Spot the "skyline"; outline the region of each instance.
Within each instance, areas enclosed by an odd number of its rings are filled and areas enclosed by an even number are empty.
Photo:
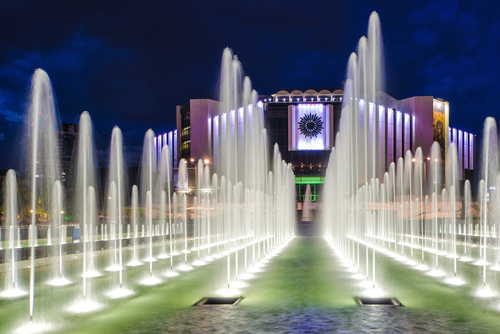
[[[500,37],[500,21],[495,14],[500,5],[470,2],[436,1],[395,3],[359,1],[346,3],[325,2],[314,7],[299,1],[276,1],[271,4],[259,1],[246,4],[217,1],[212,3],[166,4],[161,1],[126,5],[112,1],[101,4],[90,2],[70,4],[58,1],[39,1],[28,3],[3,0],[0,4],[0,96],[0,168],[16,168],[15,146],[30,78],[36,68],[42,68],[48,72],[56,94],[62,123],[77,123],[80,112],[89,111],[93,119],[97,137],[96,142],[102,155],[106,154],[112,127],[117,124],[122,130],[130,161],[137,161],[146,129],[161,133],[175,129],[175,106],[188,104],[190,98],[217,98],[217,85],[222,49],[227,46],[238,56],[255,89],[261,94],[272,94],[283,88],[341,88],[349,54],[355,51],[358,39],[366,33],[369,15],[375,9],[381,18],[385,52],[386,92],[397,99],[418,95],[432,95],[450,102],[450,125],[480,135],[485,117],[495,115],[496,103],[500,97],[495,80],[500,74]]]

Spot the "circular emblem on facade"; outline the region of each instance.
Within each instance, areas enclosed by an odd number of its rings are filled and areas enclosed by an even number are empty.
[[[299,123],[298,122],[300,133],[307,138],[311,138],[316,137],[322,132],[324,122],[315,114],[309,113],[300,118]]]

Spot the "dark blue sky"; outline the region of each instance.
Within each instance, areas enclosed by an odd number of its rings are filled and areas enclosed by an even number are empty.
[[[175,105],[188,103],[189,98],[216,98],[220,59],[224,47],[229,46],[239,57],[255,88],[261,94],[273,93],[281,88],[306,87],[341,87],[349,54],[355,50],[359,38],[366,33],[369,14],[375,9],[381,18],[386,60],[386,92],[399,99],[416,95],[432,95],[450,101],[450,125],[479,134],[485,117],[498,115],[500,64],[500,3],[480,1],[163,1],[29,1],[0,0],[0,168],[15,167],[17,159],[14,149],[19,130],[30,78],[36,68],[44,68],[52,79],[63,123],[77,122],[79,114],[86,109],[92,114],[100,147],[106,147],[113,125],[121,126],[131,156],[140,149],[145,131],[149,128],[161,133],[175,127]]]

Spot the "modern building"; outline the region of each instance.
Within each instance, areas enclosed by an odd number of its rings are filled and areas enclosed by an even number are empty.
[[[78,142],[79,126],[78,124],[64,123],[61,126],[59,133],[59,153],[60,157],[61,177],[61,182],[66,183],[70,180],[72,180],[74,167],[73,160],[77,142]]]
[[[471,179],[474,167],[475,147],[475,134],[449,127],[449,103],[433,96],[417,96],[398,100],[386,94],[380,94],[379,105],[361,100],[357,101],[359,113],[359,128],[365,131],[364,139],[367,148],[359,161],[360,169],[370,171],[365,174],[375,175],[381,179],[391,163],[395,162],[409,150],[414,154],[417,147],[422,148],[424,160],[429,161],[432,142],[437,141],[441,147],[441,156],[444,162],[449,145],[453,142],[457,146],[459,167],[459,180]],[[292,164],[296,179],[298,200],[303,201],[306,185],[310,183],[313,200],[317,199],[320,193],[330,154],[335,142],[335,135],[339,130],[343,99],[343,89],[283,89],[274,94],[261,96],[259,103],[263,110],[264,118],[270,146],[277,143],[284,160]],[[175,168],[182,157],[192,165],[199,159],[213,167],[217,167],[217,160],[215,156],[214,135],[218,130],[216,121],[218,102],[210,99],[192,99],[189,106],[177,106],[177,130],[157,136],[155,140],[159,158],[162,146],[169,143],[171,156]],[[360,183],[366,181],[360,176]]]

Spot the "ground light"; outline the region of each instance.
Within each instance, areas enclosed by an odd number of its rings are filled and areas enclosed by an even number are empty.
[[[426,271],[430,268],[428,266],[423,263],[420,264],[414,268],[417,270],[422,271]]]
[[[166,253],[158,255],[158,259],[168,259],[170,256],[167,254]]]
[[[182,264],[177,267],[178,270],[186,272],[186,271],[190,271],[193,270],[193,267],[187,264]]]
[[[194,267],[195,266],[202,266],[208,264],[205,261],[201,260],[197,260],[192,263]]]
[[[147,286],[151,286],[159,284],[163,281],[162,280],[154,276],[148,276],[140,281],[139,284]]]
[[[238,289],[227,287],[228,288],[224,288],[217,290],[217,294],[223,297],[228,297],[240,295],[241,293]]]
[[[12,299],[17,298],[24,296],[28,294],[28,292],[23,290],[19,288],[10,288],[10,289],[2,291],[0,294],[0,298]]]
[[[428,272],[428,276],[435,277],[442,277],[446,275],[442,270],[438,269],[434,269]]]
[[[244,297],[241,296],[237,297],[205,297],[200,300],[200,301],[196,302],[193,306],[222,305],[234,305],[232,306],[239,304],[243,298]]]
[[[58,278],[54,278],[48,281],[47,284],[53,286],[63,286],[68,285],[72,283],[73,282],[63,277],[56,277]]]
[[[130,261],[128,264],[127,262],[127,266],[135,267],[143,265],[143,263],[138,260],[134,260]]]
[[[111,290],[107,293],[106,294],[109,298],[114,299],[124,298],[130,296],[134,294],[134,291],[123,287],[121,287]]]
[[[83,276],[81,277],[92,278],[99,277],[103,275],[99,272],[94,270],[90,270],[85,273],[81,275]]]
[[[103,308],[105,306],[102,304],[97,302],[90,299],[80,299],[75,302],[68,307],[67,310],[68,312],[76,314],[87,313],[93,312]]]
[[[474,296],[478,297],[479,298],[491,298],[496,296],[496,293],[487,285],[484,286],[480,288],[475,291]]]
[[[500,264],[495,264],[495,265],[490,267],[489,269],[493,271],[500,271]]]
[[[450,277],[444,280],[445,283],[451,285],[457,286],[461,286],[466,284],[466,282],[462,279],[460,277],[454,276],[455,277]]]
[[[121,270],[122,269],[118,264],[114,264],[109,266],[104,270],[111,272],[116,272]]]
[[[30,334],[43,333],[54,329],[53,325],[46,323],[42,323],[31,321],[29,323],[18,328],[14,333],[17,334]]]
[[[353,298],[359,306],[385,306],[400,307],[404,307],[404,305],[397,299],[393,297],[380,298],[372,297],[359,297],[357,296]]]
[[[255,278],[255,275],[252,274],[248,272],[247,272],[245,273],[244,273],[240,275],[239,274],[239,279],[244,280],[249,280]]]
[[[179,273],[176,272],[172,270],[167,271],[164,275],[166,277],[174,277],[179,276]]]

